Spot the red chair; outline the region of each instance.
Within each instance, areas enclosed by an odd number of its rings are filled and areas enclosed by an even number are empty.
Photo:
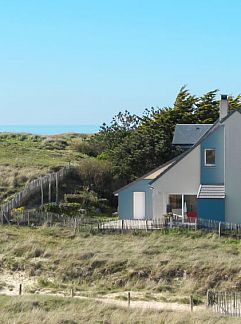
[[[187,213],[187,218],[196,219],[197,219],[197,212],[195,211],[190,211],[188,212]]]

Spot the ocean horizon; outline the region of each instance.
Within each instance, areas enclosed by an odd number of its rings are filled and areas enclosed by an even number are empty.
[[[95,133],[99,131],[100,127],[99,125],[0,125],[0,132],[4,132],[25,133],[29,133],[37,135],[50,135],[66,133]]]

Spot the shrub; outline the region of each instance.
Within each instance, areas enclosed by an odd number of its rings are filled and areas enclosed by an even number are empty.
[[[84,139],[82,140],[76,141],[73,145],[73,149],[84,154],[86,154],[92,157],[95,157],[100,154],[103,150],[102,144],[91,139]]]
[[[65,198],[66,202],[71,203],[76,203],[80,204],[82,208],[86,208],[91,206],[94,207],[98,207],[98,196],[94,191],[84,190],[74,195],[69,194],[65,195]]]

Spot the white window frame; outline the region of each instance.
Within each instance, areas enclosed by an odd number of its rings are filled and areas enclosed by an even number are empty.
[[[208,148],[204,150],[204,162],[205,166],[212,167],[216,166],[216,149],[214,148]],[[207,163],[206,158],[206,152],[208,151],[214,151],[215,155],[215,163],[213,164]]]

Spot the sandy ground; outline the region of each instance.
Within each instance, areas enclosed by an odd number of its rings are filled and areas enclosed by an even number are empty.
[[[168,303],[156,301],[131,301],[130,303],[130,307],[133,308],[140,308],[161,310],[178,311],[186,311],[184,312],[190,311],[190,306],[185,304],[172,303]],[[109,298],[94,298],[94,300],[113,305],[124,307],[128,307],[128,302]],[[197,306],[193,308],[193,311],[200,311],[205,309],[205,306]]]
[[[178,311],[190,311],[190,305],[171,302],[164,302],[153,300],[141,300],[144,299],[143,293],[139,292],[131,292],[131,297],[135,300],[131,300],[129,306],[127,300],[122,300],[127,297],[128,292],[123,292],[121,293],[111,293],[107,295],[103,296],[94,297],[84,296],[78,294],[74,296],[74,298],[94,300],[94,301],[122,307],[141,308],[161,310]],[[17,272],[4,272],[0,273],[0,282],[1,284],[0,295],[7,295],[12,296],[19,295],[19,285],[22,284],[22,295],[29,295],[28,290],[35,285],[36,281],[36,277],[31,277],[27,276],[24,272],[19,271]],[[35,291],[35,294],[52,296],[71,297],[70,291],[62,291],[54,292],[50,289],[40,289]],[[192,311],[201,311],[205,309],[205,306],[195,306]]]
[[[27,289],[32,287],[36,282],[36,278],[27,276],[25,272],[18,271],[16,272],[9,272],[5,271],[0,273],[0,286],[1,284],[0,294],[9,295],[18,295],[19,293],[19,287],[21,283],[23,288],[24,286],[24,290],[28,290]]]

